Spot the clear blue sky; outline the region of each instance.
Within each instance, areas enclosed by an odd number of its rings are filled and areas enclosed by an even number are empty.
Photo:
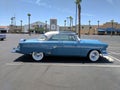
[[[49,19],[52,18],[56,18],[58,21],[58,25],[64,25],[64,19],[65,21],[66,17],[71,16],[75,19],[75,0],[0,0],[0,25],[9,25],[11,21],[10,18],[14,16],[16,17],[16,24],[19,25],[20,25],[20,20],[23,20],[23,25],[28,23],[28,18],[27,13],[31,13],[31,22],[40,21],[44,22],[47,20],[49,24]],[[100,22],[100,24],[102,24],[106,22],[111,21],[112,19],[116,22],[119,22],[120,24],[120,0],[82,0],[81,6],[82,8],[81,23],[84,24],[88,24],[89,19],[91,22],[91,24],[97,24],[98,19]]]

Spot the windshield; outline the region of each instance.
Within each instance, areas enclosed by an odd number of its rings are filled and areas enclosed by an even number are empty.
[[[43,41],[47,40],[47,36],[43,34],[41,34],[38,38],[38,40],[42,40]]]
[[[76,35],[77,40],[81,41],[80,40],[80,37],[79,39],[78,35]]]
[[[64,41],[64,40],[67,40],[69,36],[69,40],[70,38],[74,39],[76,41],[76,40],[80,40],[80,38],[78,37],[78,35],[74,35],[74,36],[73,35],[67,35],[67,34],[58,34],[58,32],[47,32],[48,33],[42,34],[38,37],[38,40],[46,41],[45,40],[51,40],[52,39],[53,40],[54,37],[54,40],[58,39],[57,40],[63,40]],[[65,39],[63,40],[63,39]],[[71,37],[72,36],[72,37]]]

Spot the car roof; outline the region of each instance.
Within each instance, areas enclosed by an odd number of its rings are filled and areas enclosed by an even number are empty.
[[[77,34],[75,32],[69,31],[48,31],[50,32],[46,32],[45,35],[48,35],[53,34],[51,35],[58,34]]]

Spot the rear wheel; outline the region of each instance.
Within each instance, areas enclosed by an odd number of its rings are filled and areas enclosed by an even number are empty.
[[[100,55],[99,51],[96,50],[92,50],[92,52],[91,50],[88,56],[89,60],[93,62],[97,61],[98,60],[99,60]]]
[[[44,57],[44,56],[43,52],[33,52],[32,54],[32,58],[36,61],[41,61]]]
[[[1,38],[1,42],[2,41],[5,39]]]

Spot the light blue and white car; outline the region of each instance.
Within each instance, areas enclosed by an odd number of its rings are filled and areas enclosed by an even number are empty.
[[[67,31],[52,31],[45,33],[46,34],[40,36],[39,38],[33,39],[21,39],[17,48],[13,48],[12,52],[17,53],[27,54],[31,54],[34,60],[37,61],[41,61],[44,57],[45,56],[51,56],[49,55],[56,56],[73,56],[88,57],[89,59],[90,60],[94,62],[98,60],[99,60],[100,55],[102,56],[107,55],[107,51],[106,51],[108,46],[109,45],[98,40],[92,40],[84,39],[80,39],[75,33]]]

